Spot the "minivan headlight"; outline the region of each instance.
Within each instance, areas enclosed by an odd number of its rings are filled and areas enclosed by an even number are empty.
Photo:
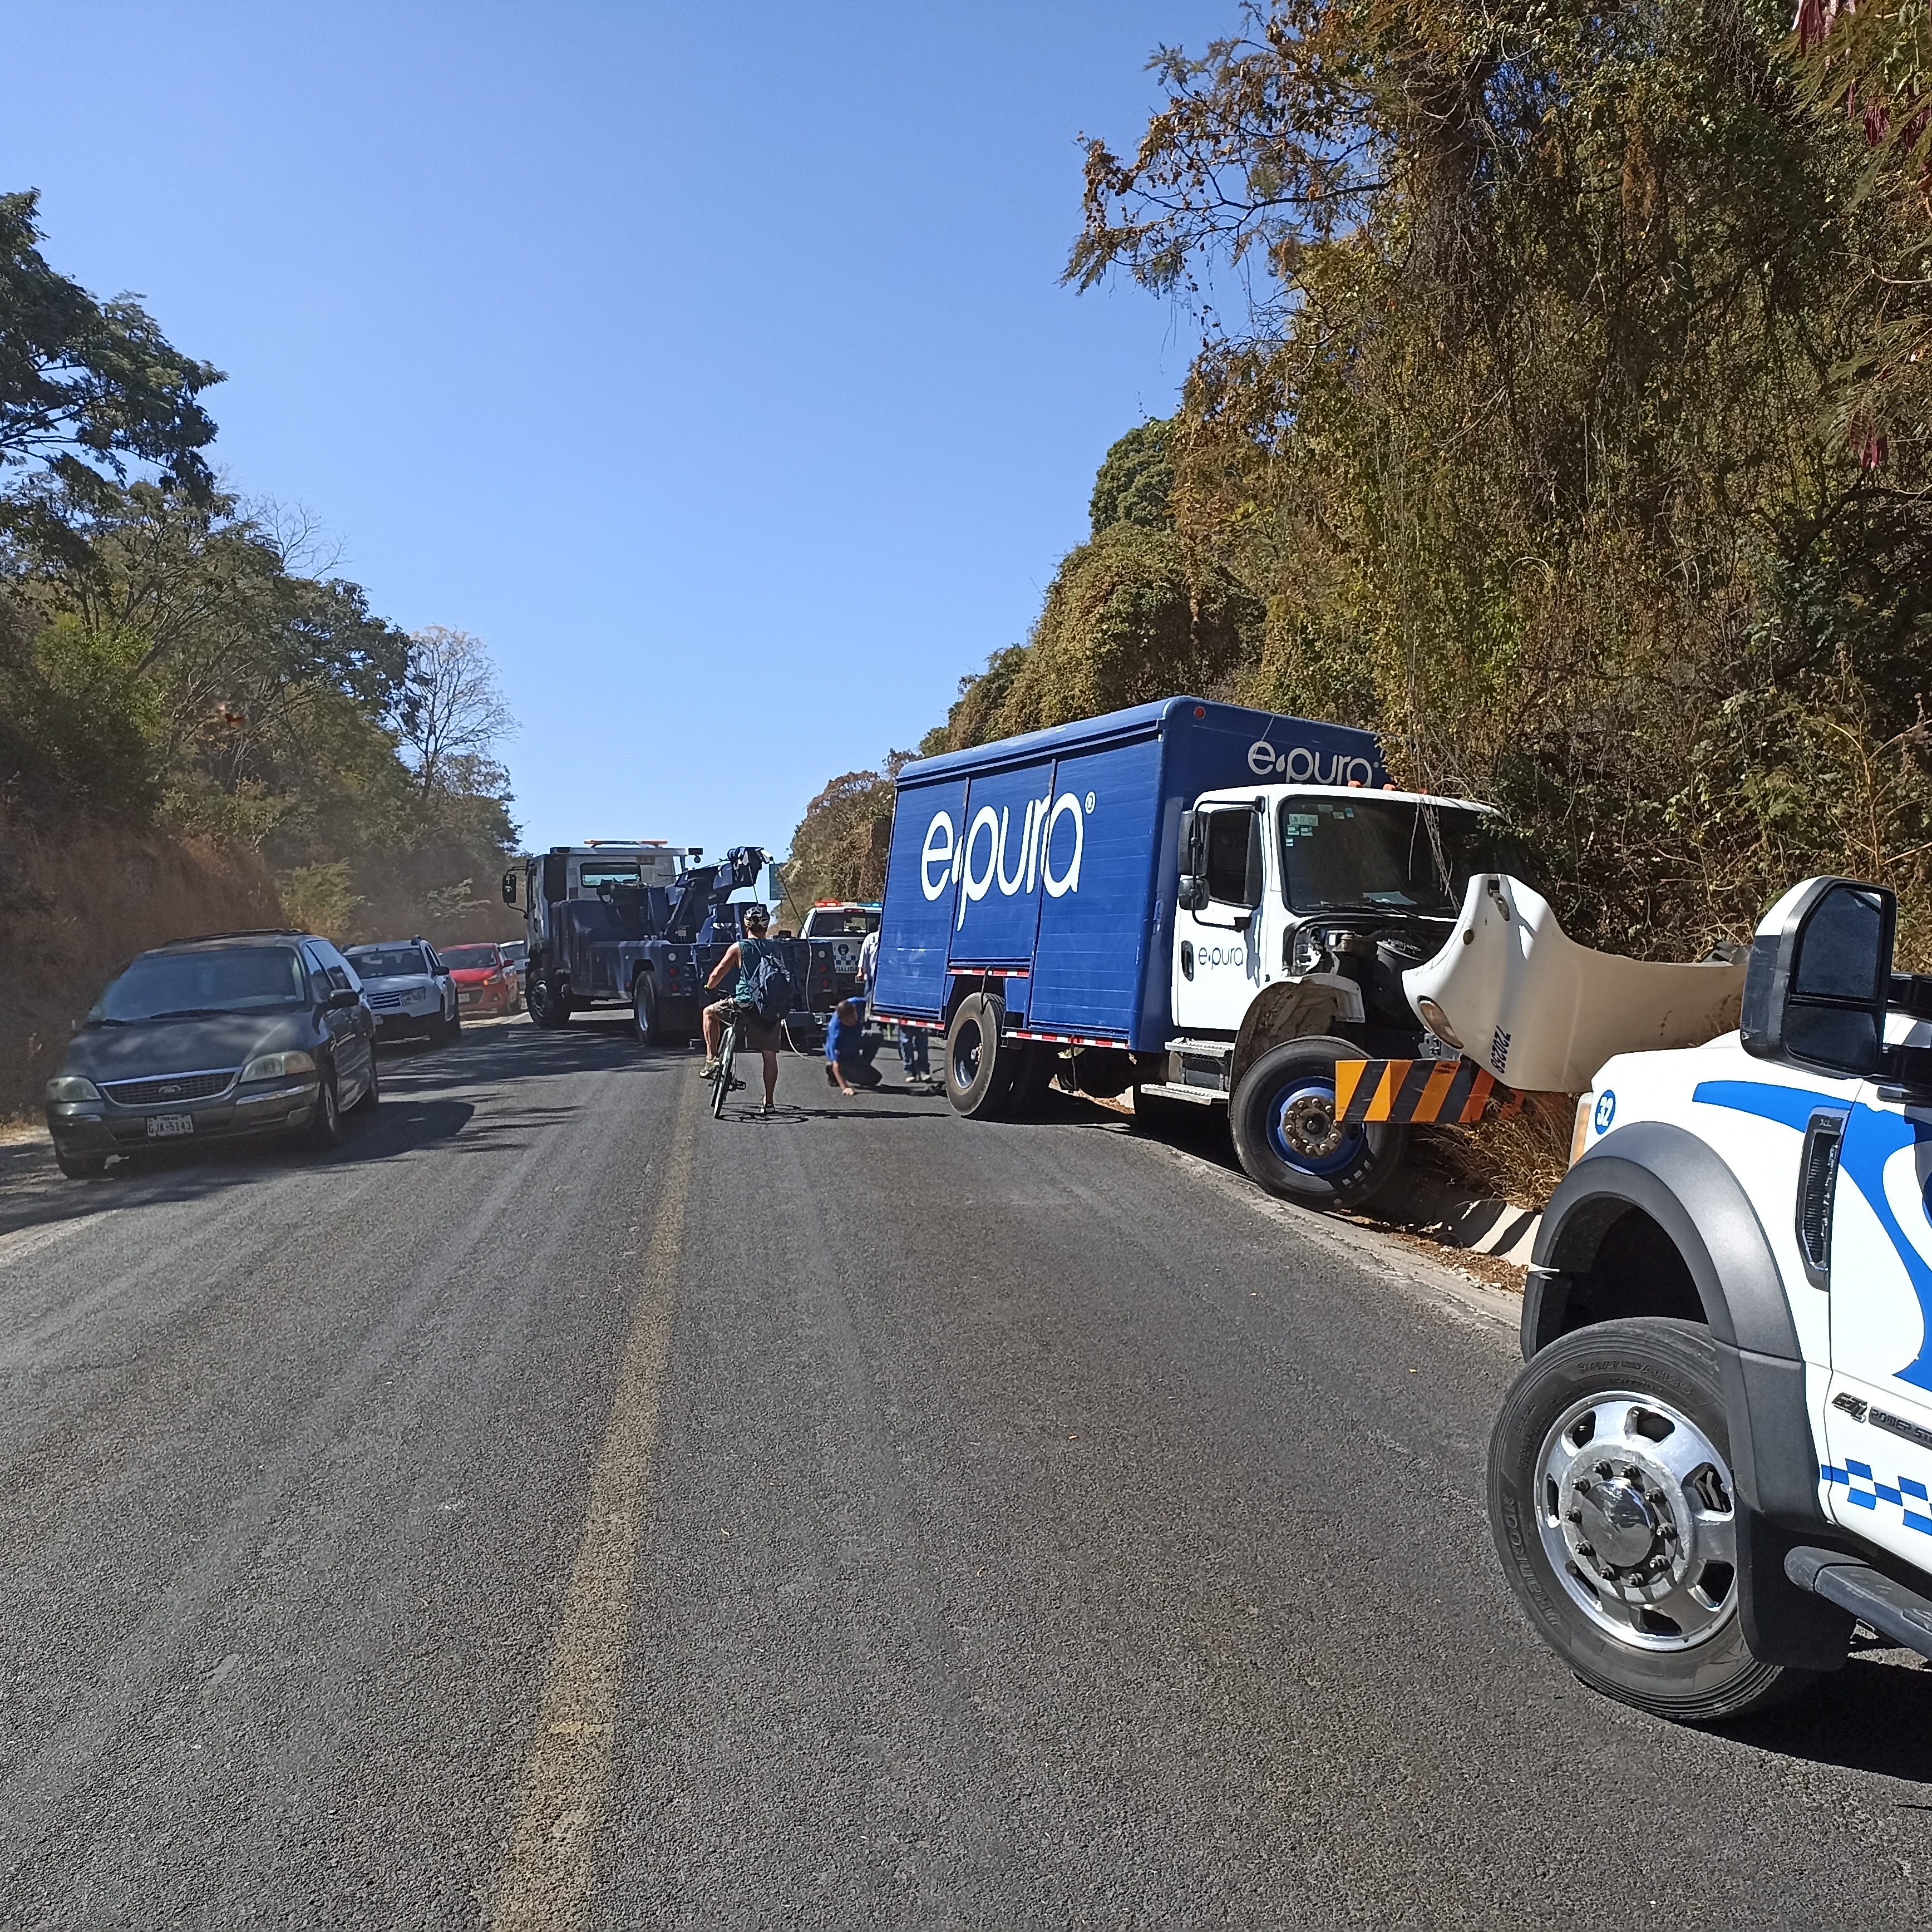
[[[98,1101],[102,1097],[98,1088],[88,1079],[78,1076],[59,1076],[47,1081],[45,1095],[49,1103]]]
[[[316,1063],[312,1055],[302,1050],[259,1055],[246,1064],[241,1076],[243,1082],[285,1078],[315,1072]]]

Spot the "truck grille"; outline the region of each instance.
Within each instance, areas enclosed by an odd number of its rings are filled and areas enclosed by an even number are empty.
[[[207,1097],[225,1090],[236,1078],[238,1069],[164,1076],[154,1078],[105,1084],[103,1090],[116,1103],[128,1106],[146,1106],[190,1101]]]

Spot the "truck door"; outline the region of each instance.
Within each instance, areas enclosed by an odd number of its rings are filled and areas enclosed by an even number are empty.
[[[1172,1012],[1183,1032],[1235,1033],[1262,982],[1260,909],[1264,891],[1264,853],[1267,815],[1244,802],[1204,806],[1196,813],[1190,862],[1205,884],[1205,899],[1195,908],[1180,908],[1175,920]]]
[[[1897,1090],[1866,1081],[1845,1115],[1838,1148],[1817,1145],[1831,1126],[1815,1119],[1806,1139],[1806,1165],[1815,1192],[1835,1150],[1836,1172],[1829,1225],[1821,1233],[1802,1192],[1798,1230],[1812,1282],[1820,1285],[1821,1272],[1813,1264],[1822,1253],[1830,1308],[1832,1370],[1825,1424],[1830,1455],[1822,1471],[1832,1514],[1841,1524],[1922,1568],[1932,1568],[1932,1108],[1906,1102]]]

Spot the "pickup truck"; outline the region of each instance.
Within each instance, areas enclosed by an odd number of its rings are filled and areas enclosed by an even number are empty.
[[[1338,1058],[1458,1057],[1429,1035],[1409,1004],[1401,976],[1437,953],[1453,930],[1471,876],[1494,869],[1492,813],[1481,804],[1395,789],[1372,733],[1179,696],[1122,712],[908,764],[899,772],[873,1003],[877,1017],[944,1034],[944,1083],[956,1110],[980,1120],[1024,1110],[1051,1083],[1102,1098],[1135,1090],[1136,1112],[1227,1106],[1241,1165],[1270,1191],[1318,1207],[1367,1199],[1398,1168],[1407,1130],[1402,1124],[1346,1122],[1336,1106]],[[1471,1064],[1465,1084],[1479,1110],[1492,1076]]]
[[[1701,1047],[1622,1054],[1604,1064],[1578,1106],[1572,1166],[1542,1216],[1522,1315],[1523,1370],[1504,1403],[1490,1450],[1489,1513],[1504,1573],[1534,1627],[1585,1682],[1616,1698],[1682,1722],[1712,1722],[1770,1704],[1843,1663],[1855,1621],[1932,1657],[1932,979],[1892,972],[1896,903],[1888,890],[1847,878],[1819,878],[1792,888],[1760,924],[1744,972],[1741,1028]]]

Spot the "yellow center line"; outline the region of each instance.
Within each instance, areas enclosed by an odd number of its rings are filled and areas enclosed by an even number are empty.
[[[492,1920],[493,1932],[565,1932],[585,1922],[612,1756],[616,1701],[628,1631],[646,1490],[657,1432],[683,1225],[693,1172],[694,1121],[684,1081],[679,1081],[670,1154],[643,1265],[641,1287],[601,1450]]]

